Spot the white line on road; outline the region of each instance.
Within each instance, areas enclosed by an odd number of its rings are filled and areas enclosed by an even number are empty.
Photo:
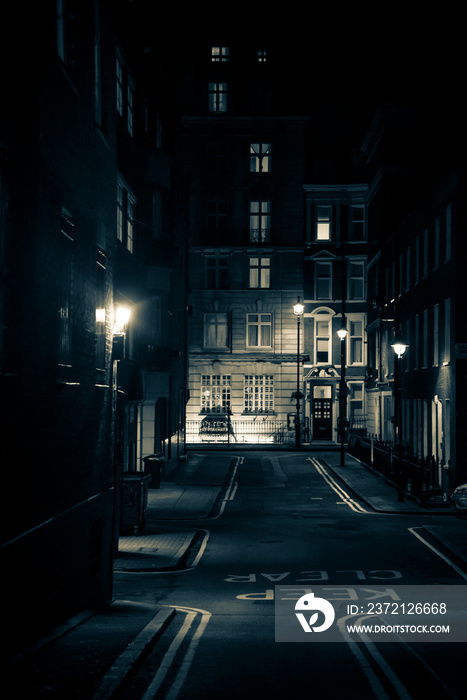
[[[447,557],[427,541],[419,534],[414,530],[422,528],[408,528],[409,532],[410,532],[425,545],[442,559],[450,566],[465,580],[467,580],[467,574],[463,571]]]
[[[371,665],[369,661],[361,651],[358,643],[351,638],[346,629],[346,623],[353,616],[346,616],[338,620],[338,626],[341,633],[348,644],[351,651],[359,663],[378,699],[379,700],[390,700],[390,696],[386,692]],[[367,649],[377,667],[383,672],[385,676],[397,693],[398,700],[411,700],[411,696],[401,681],[377,649],[375,644],[363,633],[358,634]],[[373,616],[365,616],[354,622],[359,625],[364,618]]]

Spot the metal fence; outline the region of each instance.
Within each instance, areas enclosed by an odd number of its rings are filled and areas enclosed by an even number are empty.
[[[274,444],[279,445],[284,444],[287,438],[287,427],[284,421],[265,419],[261,417],[249,420],[228,420],[222,416],[209,416],[209,420],[205,418],[186,421],[186,444],[212,443],[231,444]]]
[[[369,465],[392,481],[400,483],[400,487],[405,491],[409,492],[421,501],[427,503],[443,502],[448,500],[454,488],[454,471],[450,462],[445,463],[433,456],[422,458],[412,454],[405,448],[400,453],[391,441],[380,441],[373,436],[365,436],[352,432],[349,437],[348,451],[363,462]]]

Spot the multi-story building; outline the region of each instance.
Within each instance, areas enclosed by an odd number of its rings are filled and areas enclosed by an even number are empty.
[[[189,361],[189,399],[187,409],[187,438],[192,442],[279,442],[283,440],[289,414],[295,411],[292,395],[296,388],[297,347],[296,322],[293,306],[300,294],[303,298],[303,192],[306,129],[310,119],[299,112],[284,113],[274,91],[285,88],[274,69],[278,57],[260,47],[204,45],[191,63],[198,81],[192,80],[197,92],[184,91],[186,101],[182,118],[180,148],[189,185],[189,294],[188,305]]]
[[[459,300],[465,297],[465,277],[462,273],[463,253],[458,236],[465,222],[465,209],[460,192],[466,181],[457,150],[454,161],[448,148],[440,159],[434,130],[431,150],[422,157],[415,148],[417,138],[407,114],[402,115],[392,108],[379,111],[363,143],[363,150],[368,156],[372,174],[370,211],[371,251],[368,276],[369,293],[367,415],[367,431],[379,441],[389,441],[402,450],[406,463],[421,467],[423,496],[438,492],[447,499],[455,483],[466,479],[462,427],[466,415],[463,405],[465,378],[463,350],[466,336]],[[394,351],[395,340],[407,345],[406,350],[399,360]]]
[[[4,593],[16,615],[7,617],[4,627],[12,651],[66,618],[112,598],[112,563],[121,520],[120,486],[123,472],[141,469],[143,456],[164,450],[168,459],[181,453],[185,404],[184,327],[174,321],[185,309],[183,250],[168,214],[171,162],[161,148],[156,113],[160,106],[155,70],[147,83],[145,69],[152,55],[127,40],[141,24],[134,4],[46,2],[27,7],[27,19],[18,16],[11,26],[22,26],[24,43],[21,61],[7,72],[0,111],[0,380],[3,410],[4,493],[14,499],[13,506],[2,510],[0,555],[2,564]],[[130,310],[131,318],[122,318],[119,312]],[[13,8],[25,13],[23,2]]]
[[[304,317],[304,352],[307,357],[304,363],[305,426],[309,427],[310,439],[337,442],[346,436],[339,429],[348,425],[352,428],[361,428],[365,418],[366,342],[366,314],[367,206],[368,188],[366,184],[316,184],[305,186],[306,218],[306,245],[304,271],[305,312]],[[342,341],[337,333],[342,330],[347,331]],[[344,425],[340,423],[341,413]]]

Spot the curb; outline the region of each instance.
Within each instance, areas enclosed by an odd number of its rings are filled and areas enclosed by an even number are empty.
[[[119,656],[101,681],[99,686],[92,697],[92,700],[110,700],[121,690],[123,685],[137,672],[145,658],[151,651],[156,642],[167,628],[176,615],[175,609],[166,610],[161,609]]]

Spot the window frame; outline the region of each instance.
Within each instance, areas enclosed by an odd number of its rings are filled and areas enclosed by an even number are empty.
[[[272,164],[271,155],[271,142],[250,142],[250,173],[270,173]]]
[[[249,289],[269,289],[271,280],[271,256],[254,255],[249,257]],[[254,282],[253,276],[256,271],[256,284],[252,283]],[[258,261],[255,266],[254,261]]]
[[[207,312],[204,314],[203,329],[203,348],[211,350],[229,350],[229,315],[224,312]],[[210,336],[210,330],[214,329],[215,342],[213,343],[209,342]],[[225,343],[218,342],[223,339],[220,331],[223,331],[223,336],[225,340]],[[212,317],[213,321],[211,324],[209,318]]]
[[[273,314],[270,312],[254,312],[246,314],[246,349],[263,350],[271,350],[273,347]],[[250,328],[256,328],[257,330],[256,334],[259,344],[250,344]],[[261,343],[263,336],[262,328],[269,328],[269,338],[270,342],[269,344]],[[257,321],[251,320],[254,315],[258,317]],[[261,317],[269,317],[267,321]]]
[[[267,414],[275,413],[274,390],[274,375],[244,375],[243,408],[243,412],[248,415]]]
[[[200,399],[200,413],[205,414],[225,414],[230,412],[231,404],[231,375],[219,375],[209,374],[201,376]],[[217,390],[216,395],[212,390]]]
[[[250,200],[249,207],[249,240],[253,243],[266,243],[270,242],[271,236],[271,200]]]

